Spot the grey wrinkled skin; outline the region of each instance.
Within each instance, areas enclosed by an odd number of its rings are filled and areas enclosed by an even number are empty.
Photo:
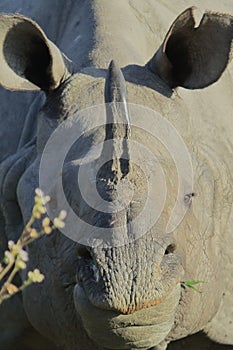
[[[1,87],[0,134],[0,257],[7,247],[7,241],[17,239],[31,214],[35,189],[39,184],[39,166],[44,147],[50,135],[63,120],[71,118],[75,112],[106,102],[111,94],[111,79],[122,85],[118,69],[112,76],[108,66],[112,58],[121,67],[128,93],[128,102],[146,106],[158,112],[170,122],[182,137],[190,153],[194,174],[193,190],[195,194],[182,221],[172,233],[166,234],[166,226],[176,199],[178,184],[175,165],[164,148],[148,134],[136,128],[131,130],[133,138],[157,154],[162,163],[167,185],[167,195],[165,207],[158,221],[143,237],[120,247],[84,247],[57,231],[34,242],[28,248],[29,256],[28,271],[38,267],[46,276],[44,283],[32,285],[0,307],[0,349],[46,349],[83,350],[126,349],[130,350],[201,349],[231,349],[233,344],[233,283],[233,238],[232,231],[233,217],[232,206],[233,190],[232,133],[233,89],[231,57],[231,45],[233,36],[233,4],[229,1],[183,1],[125,0],[115,1],[103,0],[69,1],[57,0],[32,2],[28,0],[2,0],[0,4],[0,13],[19,13],[33,20],[17,15],[0,15],[0,81]],[[82,217],[104,226],[106,218],[103,214],[96,218],[80,197],[80,192],[74,179],[79,168],[79,163],[93,146],[105,140],[107,132],[103,126],[92,130],[74,145],[64,164],[64,188],[71,207]],[[133,218],[145,203],[146,186],[143,174],[136,165],[130,164],[123,175],[138,189],[131,207]],[[202,280],[201,293],[183,287],[181,282],[190,279]],[[179,340],[203,330],[211,340],[197,342],[195,337]],[[111,171],[105,168],[101,176],[116,190]],[[124,128],[118,128],[113,135],[123,137]],[[105,191],[101,194],[114,198],[114,191]],[[200,12],[191,9],[183,10],[193,5],[200,6]],[[15,283],[20,283],[25,276],[24,271]],[[124,223],[124,214],[116,219]],[[110,85],[109,89],[105,88],[106,80]]]

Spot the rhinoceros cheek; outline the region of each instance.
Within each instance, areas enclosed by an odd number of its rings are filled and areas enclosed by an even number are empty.
[[[107,349],[148,349],[159,344],[162,340],[163,341],[174,325],[175,311],[180,299],[180,288],[178,285],[161,304],[134,312],[134,313],[127,315],[120,314],[114,311],[105,310],[97,308],[90,303],[82,287],[77,284],[74,290],[74,300],[76,309],[82,321],[84,327],[89,337],[97,344]]]

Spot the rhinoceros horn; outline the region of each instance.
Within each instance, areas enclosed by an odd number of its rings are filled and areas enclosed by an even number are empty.
[[[128,174],[129,170],[129,144],[128,144],[130,133],[130,124],[128,107],[127,102],[127,93],[125,81],[122,71],[118,66],[115,61],[111,61],[108,69],[105,86],[106,119],[106,132],[105,141],[110,140],[112,141],[105,142],[103,148],[102,155],[106,160],[110,160],[102,170],[106,174],[102,174],[102,176],[109,174],[114,174],[114,177],[117,181]]]

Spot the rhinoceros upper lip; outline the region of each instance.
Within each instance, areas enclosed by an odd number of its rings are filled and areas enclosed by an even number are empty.
[[[80,260],[76,276],[76,284],[80,286],[83,290],[87,298],[92,305],[98,308],[105,310],[110,310],[115,311],[120,314],[131,314],[137,311],[148,308],[157,306],[165,301],[168,296],[175,286],[180,283],[180,275],[169,288],[161,294],[157,293],[151,298],[147,300],[143,300],[134,305],[129,305],[129,307],[120,308],[110,307],[104,300],[106,290],[102,279],[97,278],[94,273],[94,269],[90,263],[90,260],[80,259]],[[100,297],[102,294],[103,298],[96,298],[97,291],[99,291]]]
[[[170,293],[167,294],[159,298],[145,302],[139,303],[137,305],[128,307],[128,308],[123,309],[121,308],[120,310],[102,307],[98,305],[93,304],[92,300],[89,297],[85,287],[85,282],[84,284],[82,280],[77,279],[76,284],[74,285],[81,287],[89,303],[95,307],[99,309],[101,309],[105,312],[110,312],[108,311],[115,312],[117,316],[117,314],[125,315],[129,315],[139,311],[153,307],[155,307],[166,301],[166,300]],[[139,324],[129,324],[131,325],[127,325],[127,327],[132,326],[143,326]],[[153,325],[153,323],[151,323],[147,325]],[[125,324],[124,326],[121,327],[125,327]]]

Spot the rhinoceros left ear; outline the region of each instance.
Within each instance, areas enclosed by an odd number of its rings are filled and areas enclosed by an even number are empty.
[[[64,62],[65,59],[59,50],[46,36],[37,23],[28,18],[18,15],[8,15],[0,14],[0,84],[8,89],[17,90],[36,90],[41,89],[45,91],[49,91],[54,89],[59,86],[62,80],[67,73],[66,66]]]
[[[209,12],[201,13],[194,7],[187,9],[179,15],[170,28],[163,43],[149,63],[150,68],[164,80],[173,88],[177,86],[181,86],[190,89],[194,89],[203,88],[213,83],[218,80],[225,69],[229,61],[231,53],[231,48],[233,36],[233,17],[229,15]]]

